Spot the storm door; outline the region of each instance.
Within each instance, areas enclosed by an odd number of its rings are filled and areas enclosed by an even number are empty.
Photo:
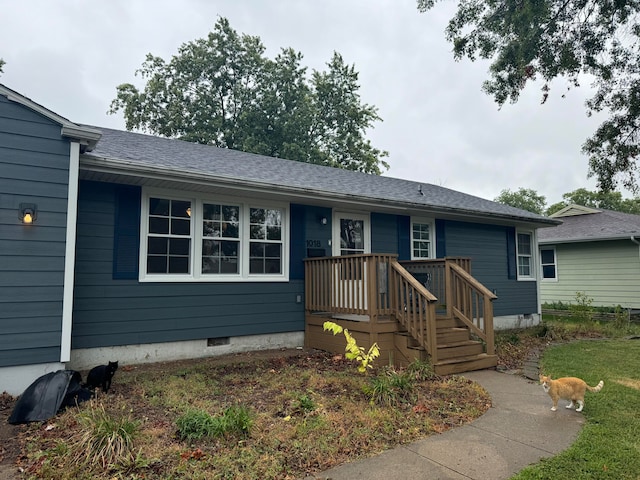
[[[335,280],[333,294],[333,303],[348,314],[360,314],[367,308],[366,287],[367,274],[365,265],[360,257],[350,258],[336,264],[334,275]],[[334,256],[357,255],[367,254],[371,252],[371,246],[369,216],[362,214],[336,212],[333,219],[332,252]]]

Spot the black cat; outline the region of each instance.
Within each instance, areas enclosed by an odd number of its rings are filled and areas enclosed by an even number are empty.
[[[98,387],[102,388],[103,392],[107,393],[111,385],[111,381],[118,367],[118,361],[113,362],[109,361],[108,365],[100,365],[92,368],[88,374],[87,379],[86,386],[91,389],[94,389]]]

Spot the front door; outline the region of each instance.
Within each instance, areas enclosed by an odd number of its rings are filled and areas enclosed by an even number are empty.
[[[371,252],[371,246],[369,216],[364,214],[337,212],[334,215],[332,233],[332,255],[337,256],[367,254]],[[367,274],[366,269],[362,262],[355,259],[336,264],[333,300],[335,305],[347,310],[351,313],[356,314],[367,308],[366,288],[365,289]]]

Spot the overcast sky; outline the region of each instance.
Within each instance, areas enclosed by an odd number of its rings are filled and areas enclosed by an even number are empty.
[[[583,187],[594,190],[596,181],[587,178],[587,159],[580,151],[582,143],[594,131],[601,119],[585,117],[584,102],[589,96],[588,89],[570,91],[561,99],[562,82],[557,84],[545,106],[540,104],[540,85],[526,90],[517,104],[499,107],[480,90],[489,66],[487,62],[454,61],[449,43],[444,39],[444,29],[455,8],[455,2],[444,2],[428,13],[418,13],[415,0],[110,0],[0,0],[0,56],[6,63],[0,82],[72,121],[124,130],[124,117],[106,113],[120,83],[133,83],[142,88],[141,78],[133,76],[149,52],[168,61],[182,43],[205,37],[219,17],[226,17],[236,31],[260,37],[271,59],[285,46],[304,54],[303,66],[323,71],[335,50],[359,72],[362,102],[376,106],[383,120],[367,133],[374,146],[388,151],[390,168],[384,175],[435,184],[492,200],[504,189],[530,188],[545,196],[548,205],[560,201],[562,194]]]

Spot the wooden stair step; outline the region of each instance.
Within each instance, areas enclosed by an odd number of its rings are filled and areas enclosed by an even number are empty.
[[[439,344],[437,347],[437,357],[442,360],[457,357],[462,357],[474,355],[482,353],[484,348],[481,342],[473,340],[466,340],[468,341],[463,341],[446,344]]]
[[[454,342],[466,341],[470,339],[469,334],[469,329],[461,327],[444,327],[436,329],[437,335],[437,344],[448,344]]]
[[[438,361],[434,366],[435,372],[439,375],[446,375],[466,372],[468,371],[479,370],[496,367],[498,359],[496,355],[490,355],[484,353],[480,354],[443,360]]]

